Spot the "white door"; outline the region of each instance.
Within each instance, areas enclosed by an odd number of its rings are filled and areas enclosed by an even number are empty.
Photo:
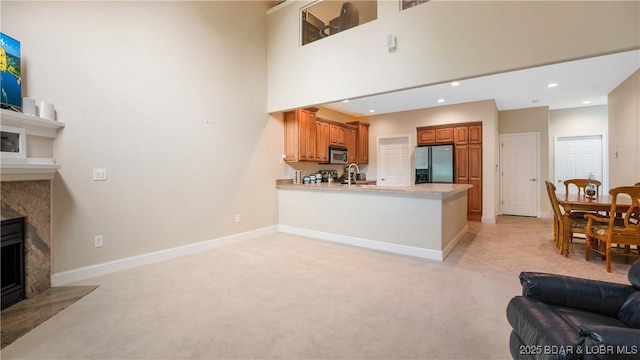
[[[584,136],[556,137],[555,145],[555,175],[556,187],[558,192],[564,192],[565,190],[563,183],[565,179],[578,178],[588,178],[590,174],[593,174],[594,178],[603,182],[601,189],[604,187],[603,161],[603,135],[590,135]],[[577,192],[576,187],[571,187],[570,192]]]
[[[500,151],[501,165],[501,197],[502,213],[506,215],[533,216],[537,217],[539,193],[539,133],[526,133],[524,134],[511,134],[501,135],[501,147]]]
[[[377,185],[384,186],[409,186],[411,183],[411,161],[409,147],[409,135],[397,137],[381,138],[378,139],[378,172]]]

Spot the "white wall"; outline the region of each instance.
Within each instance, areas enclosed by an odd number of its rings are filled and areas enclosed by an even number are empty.
[[[457,123],[477,122],[481,121],[483,125],[483,215],[483,222],[494,222],[497,211],[499,185],[496,170],[499,160],[497,131],[498,121],[498,114],[494,100],[481,101],[463,104],[436,107],[374,116],[369,117],[370,122],[369,135],[369,164],[367,168],[367,179],[376,179],[377,169],[377,141],[379,137],[410,135],[410,145],[413,149],[417,145],[417,127]]]
[[[266,2],[42,2],[2,1],[2,31],[22,42],[25,96],[52,102],[56,105],[58,120],[67,123],[54,143],[54,155],[62,168],[53,183],[53,271],[57,272],[271,226],[277,224],[275,179],[283,176],[283,166],[278,162],[283,146],[282,122],[271,119],[266,110]],[[92,168],[107,168],[108,182],[91,181]],[[98,234],[104,235],[104,248],[94,248],[92,240]],[[234,214],[241,214],[241,223],[234,223]]]
[[[640,131],[640,69],[624,81],[608,95],[609,137],[610,188],[624,186],[640,182],[640,151],[639,147]],[[617,151],[617,157],[613,155]]]
[[[300,9],[312,1],[286,1],[268,14],[268,111],[273,112],[430,84],[616,52],[640,47],[638,32],[640,21],[640,2],[574,1],[433,1],[399,12],[398,1],[378,1],[378,19],[304,46],[300,46]],[[397,51],[389,52],[386,46],[386,35],[394,33],[397,39]]]

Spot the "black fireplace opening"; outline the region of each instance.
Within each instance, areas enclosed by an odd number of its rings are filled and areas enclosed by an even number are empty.
[[[24,217],[2,221],[1,226],[0,268],[1,272],[1,306],[2,310],[24,299],[25,297],[25,267],[24,244]]]

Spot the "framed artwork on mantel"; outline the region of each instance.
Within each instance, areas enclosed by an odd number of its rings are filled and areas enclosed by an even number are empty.
[[[400,0],[400,10],[404,10],[427,2],[431,0]]]
[[[26,159],[26,133],[24,128],[20,128],[9,126],[1,125],[1,131],[0,135],[1,141],[1,150],[0,154],[3,159],[13,158],[14,159]]]

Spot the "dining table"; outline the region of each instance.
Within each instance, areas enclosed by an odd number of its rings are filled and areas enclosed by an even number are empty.
[[[567,257],[569,253],[569,246],[571,234],[570,227],[571,222],[569,218],[572,211],[593,212],[610,212],[613,198],[608,194],[600,194],[590,197],[583,194],[567,193],[555,193],[559,204],[563,208],[564,212],[562,222],[563,229],[562,234],[563,234],[561,254]],[[616,202],[616,212],[624,212],[628,210],[631,203],[631,199],[623,196],[619,196]]]

